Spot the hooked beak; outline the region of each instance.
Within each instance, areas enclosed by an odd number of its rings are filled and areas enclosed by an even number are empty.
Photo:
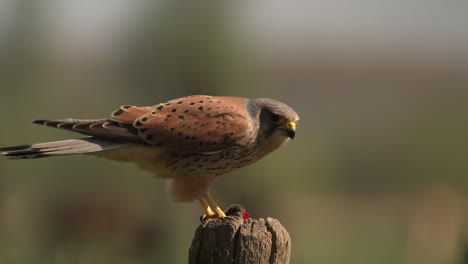
[[[294,139],[295,138],[296,130],[296,122],[289,122],[288,124],[287,122],[286,128],[281,129],[284,130],[287,134],[287,135],[290,139]]]

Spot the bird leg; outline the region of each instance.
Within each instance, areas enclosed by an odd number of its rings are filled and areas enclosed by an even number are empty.
[[[202,216],[203,219],[207,218],[211,218],[215,217],[215,213],[213,213],[213,212],[209,205],[204,196],[203,196],[198,199],[206,213],[207,214]]]
[[[208,195],[204,195],[198,199],[206,213],[206,214],[201,216],[200,219],[203,224],[207,219],[214,218],[223,218],[226,216],[225,214],[219,207],[212,198]],[[214,213],[213,211],[212,207],[213,209],[214,207]]]
[[[211,209],[214,209],[214,214],[216,218],[223,218],[227,216],[225,214],[216,203],[210,196],[209,194],[205,194],[204,197],[209,205]]]

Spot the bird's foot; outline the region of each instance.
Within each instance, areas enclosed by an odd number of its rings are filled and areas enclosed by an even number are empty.
[[[221,219],[226,217],[226,215],[222,210],[218,208],[217,209],[219,209],[219,213],[218,210],[214,210],[216,211],[216,213],[210,214],[205,214],[200,216],[200,221],[203,223],[210,219]]]
[[[242,205],[236,204],[235,205],[231,205],[225,213],[220,209],[216,208],[220,210],[214,210],[218,213],[214,213],[207,215],[207,214],[200,216],[200,221],[203,223],[210,219],[221,219],[227,216],[235,216],[241,218],[243,222],[244,221],[249,218],[250,218],[249,214]],[[223,215],[218,215],[219,212],[223,213],[221,214]]]

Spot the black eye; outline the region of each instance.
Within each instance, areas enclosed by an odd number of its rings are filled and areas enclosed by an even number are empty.
[[[276,124],[279,123],[280,119],[280,116],[275,114],[272,114],[270,118],[271,121]]]

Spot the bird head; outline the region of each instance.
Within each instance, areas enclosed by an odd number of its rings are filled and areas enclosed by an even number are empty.
[[[278,147],[290,139],[294,139],[296,134],[296,126],[300,116],[289,106],[281,102],[272,99],[264,98],[258,98],[256,99],[251,99],[248,104],[249,113],[253,119],[258,125],[259,132],[257,136],[261,137],[272,144],[273,149]]]

